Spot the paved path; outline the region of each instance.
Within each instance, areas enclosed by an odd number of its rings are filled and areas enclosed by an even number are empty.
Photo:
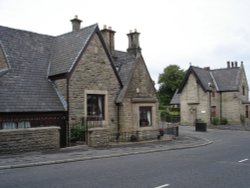
[[[98,149],[85,146],[81,146],[65,148],[59,150],[59,151],[43,153],[41,152],[37,152],[27,153],[15,155],[6,155],[0,156],[0,170],[15,168],[19,168],[35,166],[43,165],[56,164],[70,162],[96,159],[112,157],[118,157],[122,156],[139,154],[164,151],[197,147],[207,145],[213,142],[205,138],[207,133],[195,132],[193,127],[180,126],[180,136],[174,140],[170,141],[158,141],[127,144],[112,146],[108,148],[104,148]]]

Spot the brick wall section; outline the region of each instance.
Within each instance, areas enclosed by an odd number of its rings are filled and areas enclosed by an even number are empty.
[[[241,105],[239,100],[237,96],[238,96],[238,92],[229,92],[225,93],[222,93],[222,117],[227,118],[228,122],[234,124],[240,124],[240,117],[242,105]]]
[[[41,151],[56,150],[60,148],[60,138],[59,134],[60,128],[58,127],[44,127],[42,128],[36,128],[22,129],[0,130],[0,154],[6,154],[17,153],[26,152]]]
[[[108,146],[109,144],[109,136],[110,132],[109,129],[105,128],[94,128],[96,129],[89,130],[88,139],[88,145],[92,147],[101,147]]]

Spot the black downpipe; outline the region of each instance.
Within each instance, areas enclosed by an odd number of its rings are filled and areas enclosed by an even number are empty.
[[[220,123],[222,119],[222,92],[220,92]]]
[[[70,137],[69,122],[69,77],[67,74],[66,81],[66,86],[67,84],[66,88],[67,92],[66,90],[67,96],[67,113],[66,128],[66,138],[67,136],[66,141],[66,145],[69,146],[70,141]]]
[[[118,141],[120,136],[120,103],[118,103],[117,106],[117,128],[116,141]]]

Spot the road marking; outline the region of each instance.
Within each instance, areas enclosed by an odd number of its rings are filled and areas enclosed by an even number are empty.
[[[154,188],[162,188],[167,187],[171,184],[166,184],[162,185]]]
[[[240,163],[250,160],[248,159],[245,159],[238,161]]]

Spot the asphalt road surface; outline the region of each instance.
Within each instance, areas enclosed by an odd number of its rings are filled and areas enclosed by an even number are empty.
[[[4,170],[0,170],[0,188],[44,188],[42,187],[51,188],[71,188],[75,187],[88,188],[185,188],[250,188],[250,132],[234,131],[209,130],[207,133],[196,133],[213,141],[213,144],[198,148],[160,152],[102,159],[53,165]]]

